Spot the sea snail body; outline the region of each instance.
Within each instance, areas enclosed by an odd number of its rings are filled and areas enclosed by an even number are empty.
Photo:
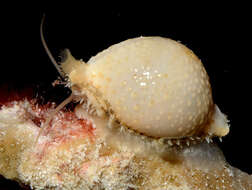
[[[187,137],[204,136],[217,136],[221,137],[225,135],[229,132],[229,128],[226,117],[213,102],[211,88],[208,76],[202,63],[192,51],[180,43],[167,38],[157,37],[140,37],[127,40],[112,46],[93,57],[86,63],[74,59],[68,50],[66,52],[67,56],[62,63],[62,69],[68,75],[72,87],[73,93],[86,97],[100,116],[105,115],[116,118],[119,123],[135,131],[151,137],[163,137],[173,139],[178,139]]]

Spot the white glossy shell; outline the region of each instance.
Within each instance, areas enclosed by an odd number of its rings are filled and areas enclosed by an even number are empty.
[[[191,136],[195,136],[209,129],[214,120],[215,107],[213,103],[211,89],[208,76],[201,62],[190,49],[179,43],[170,39],[158,37],[139,37],[141,38],[130,39],[110,47],[89,60],[87,64],[82,63],[69,59],[63,65],[64,70],[68,73],[70,79],[73,86],[77,86],[85,94],[90,98],[91,103],[108,111],[112,111],[117,119],[123,124],[141,133],[155,137],[181,138]],[[221,137],[228,132],[227,129],[219,135],[217,130],[210,131]],[[99,102],[104,102],[105,106]],[[222,123],[226,123],[225,119]]]

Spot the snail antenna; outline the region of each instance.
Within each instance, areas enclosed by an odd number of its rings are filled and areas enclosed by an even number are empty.
[[[50,123],[53,118],[60,110],[74,99],[74,96],[72,92],[71,92],[70,96],[67,98],[56,107],[50,114],[48,118],[46,118],[46,120],[42,125],[34,142],[34,147],[38,142],[38,140],[42,133],[46,128],[50,126]],[[60,66],[59,66],[54,58],[51,53],[45,41],[43,34],[43,25],[45,18],[45,13],[42,18],[41,24],[40,26],[40,30],[41,40],[44,48],[51,61],[59,73],[62,79],[65,79],[65,75],[63,71],[62,71]]]
[[[44,38],[43,31],[43,27],[45,18],[45,14],[44,13],[41,21],[40,30],[40,35],[42,43],[43,46],[48,56],[55,67],[60,75],[61,78],[64,79],[65,79],[65,75],[63,71],[62,71],[60,67],[54,58],[48,47],[46,42]]]

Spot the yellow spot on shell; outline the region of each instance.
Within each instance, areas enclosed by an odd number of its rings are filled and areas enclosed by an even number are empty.
[[[130,94],[132,98],[135,98],[137,96],[136,92],[133,92]]]
[[[103,73],[99,72],[98,75],[99,77],[103,78],[104,77]]]
[[[132,108],[136,111],[140,110],[139,109],[139,106],[136,105]]]
[[[127,81],[123,81],[121,84],[121,86],[126,86],[127,85]]]

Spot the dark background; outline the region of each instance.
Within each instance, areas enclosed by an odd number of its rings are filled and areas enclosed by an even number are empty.
[[[44,8],[37,6],[22,5],[22,8],[18,5],[7,7],[1,18],[1,43],[1,65],[0,86],[7,85],[14,88],[23,88],[27,86],[35,85],[44,91],[48,90],[54,94],[56,90],[49,86],[56,79],[58,74],[48,58],[41,44],[39,30],[43,13],[45,13],[44,35],[50,49],[57,60],[61,51],[65,48],[69,48],[75,57],[87,61],[92,56],[111,45],[130,38],[142,36],[159,36],[168,37],[180,41],[195,52],[202,61],[209,75],[215,103],[219,106],[223,113],[227,114],[230,121],[231,131],[227,137],[219,144],[230,164],[252,175],[252,157],[251,116],[251,57],[250,34],[251,16],[248,11],[248,5],[231,3],[225,4],[206,3],[193,5],[180,3],[176,5],[168,4],[145,4],[140,5],[132,4],[119,4],[115,6],[104,6],[98,2],[93,5],[84,4],[71,7],[65,4],[64,8],[57,6],[53,8]],[[58,98],[65,98],[66,90],[57,88]],[[0,182],[0,189],[4,187]]]

